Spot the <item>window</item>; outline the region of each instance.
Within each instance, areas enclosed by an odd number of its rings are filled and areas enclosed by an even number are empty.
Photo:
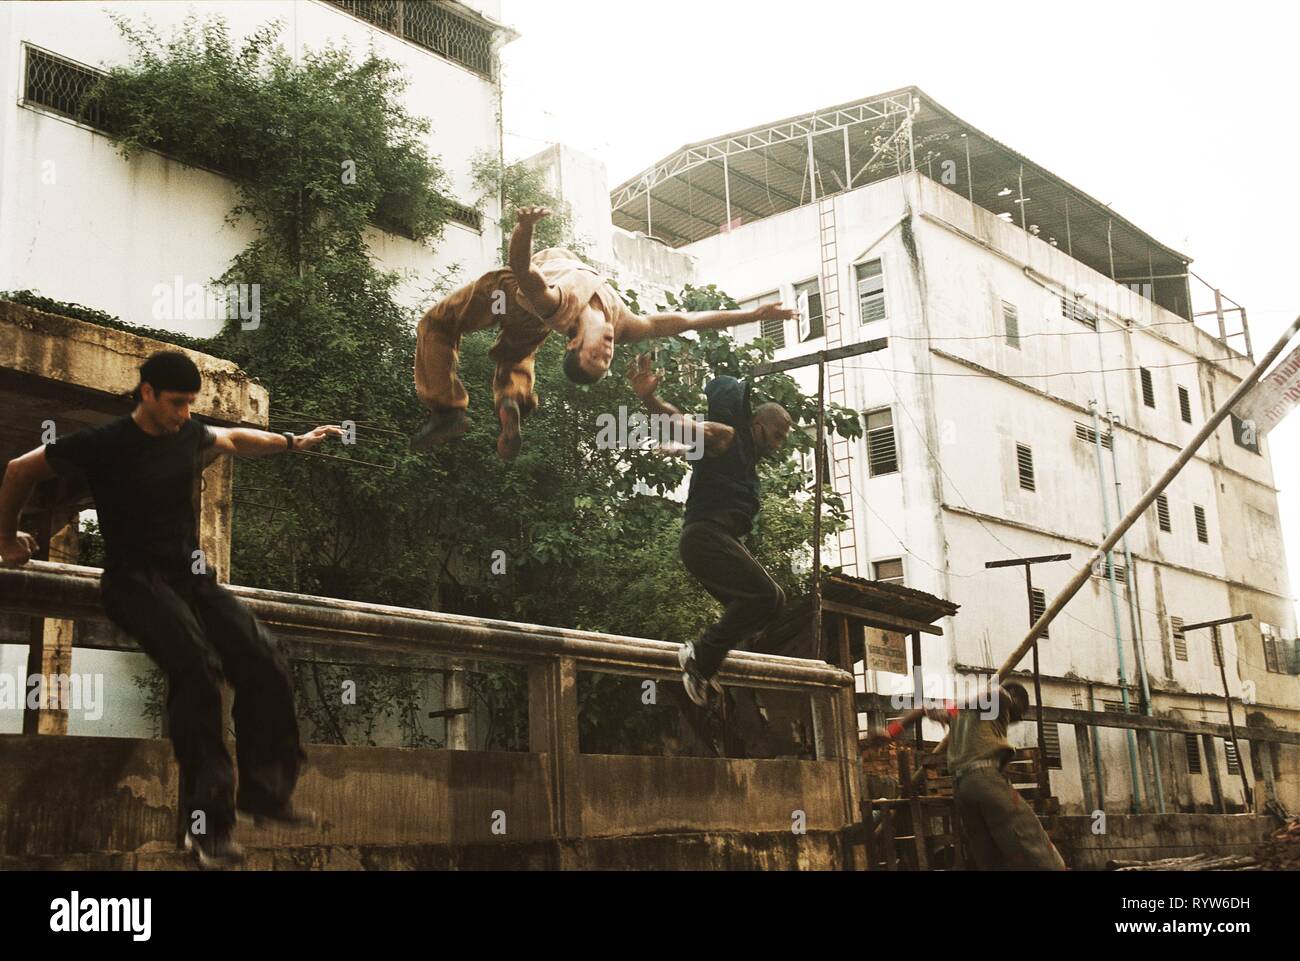
[[[1130,695],[1128,709],[1126,713],[1122,700],[1103,700],[1104,711],[1110,713],[1121,713],[1136,714],[1140,713],[1138,701]]]
[[[1159,529],[1164,532],[1172,532],[1171,521],[1167,497],[1163,494],[1159,494],[1156,499],[1157,513]]]
[[[1188,661],[1188,652],[1185,633],[1183,629],[1184,621],[1182,617],[1171,617],[1170,620],[1175,656],[1179,660]]]
[[[1286,673],[1284,656],[1280,636],[1277,628],[1261,621],[1260,628],[1266,668],[1269,672],[1280,673]]]
[[[490,79],[493,74],[492,31],[445,4],[439,3],[411,2],[407,0],[327,0],[332,4],[353,15],[438,54]]]
[[[1193,505],[1194,509],[1194,516],[1198,542],[1209,543],[1205,509],[1199,505]]]
[[[860,320],[862,324],[885,319],[886,311],[882,263],[879,259],[855,266],[856,283],[860,314]]]
[[[1186,388],[1179,386],[1178,389],[1180,412],[1182,420],[1188,424],[1192,424],[1192,416],[1190,400],[1190,395]]]
[[[1093,569],[1093,576],[1109,580],[1113,568],[1114,576],[1117,583],[1122,584],[1126,583],[1127,567],[1123,564],[1113,564],[1110,555],[1097,561]]]
[[[1097,431],[1090,427],[1080,422],[1075,422],[1076,437],[1090,445],[1096,445],[1098,437]],[[1100,441],[1102,447],[1108,450],[1112,448],[1113,438],[1112,433],[1108,432],[1101,435]]]
[[[1058,722],[1043,722],[1043,737],[1044,759],[1046,767],[1058,769],[1062,768],[1060,740]]]
[[[1098,329],[1098,317],[1081,304],[1060,296],[1061,312],[1064,318],[1076,320],[1094,331]]]
[[[824,336],[824,320],[822,300],[818,279],[814,279],[804,283],[796,285],[794,289],[796,301],[807,295],[807,304],[806,309],[801,305],[799,309],[803,312],[800,327],[801,341],[808,341]],[[808,328],[807,336],[803,336],[802,327],[806,323]]]
[[[873,574],[875,580],[887,583],[904,584],[904,572],[902,558],[895,558],[873,562]]]
[[[778,319],[770,319],[760,322],[753,322],[735,327],[735,337],[743,343],[760,336],[771,339],[777,349],[785,347],[785,323]],[[741,309],[752,310],[764,304],[780,302],[780,292],[774,291],[740,303]]]
[[[1017,349],[1021,348],[1018,320],[1018,312],[1016,306],[1007,302],[1002,301],[1002,311],[1005,335],[1007,345]]]
[[[1260,454],[1257,429],[1253,422],[1249,426],[1241,419],[1234,414],[1230,414],[1234,439],[1237,445],[1254,453]]]
[[[867,427],[866,434],[868,452],[869,476],[873,477],[898,471],[897,453],[891,411],[887,407],[879,410],[868,412],[866,416]]]
[[[1239,775],[1241,772],[1240,763],[1235,743],[1231,739],[1223,739],[1227,767],[1227,773],[1230,775]]]
[[[1031,594],[1031,618],[1032,622],[1036,622],[1046,610],[1045,595],[1045,591],[1034,587]],[[1039,636],[1041,640],[1049,638],[1049,628],[1045,628]]]
[[[1139,368],[1143,401],[1146,406],[1153,409],[1156,407],[1155,398],[1151,374],[1149,370],[1145,368]]]
[[[1016,444],[1020,488],[1031,491],[1036,491],[1032,451],[1028,445]]]
[[[1202,772],[1200,749],[1198,741],[1197,735],[1193,734],[1184,734],[1188,771],[1193,774],[1198,774]]]

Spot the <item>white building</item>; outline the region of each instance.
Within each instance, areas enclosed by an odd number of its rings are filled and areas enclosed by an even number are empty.
[[[500,157],[502,137],[498,50],[516,34],[499,23],[500,0],[371,3],[365,0],[257,0],[242,2],[71,3],[19,0],[0,5],[0,223],[0,289],[33,288],[43,295],[104,310],[130,321],[206,335],[220,327],[218,318],[165,323],[151,317],[155,284],[206,284],[226,270],[232,258],[257,235],[247,219],[232,228],[224,219],[237,200],[233,182],[219,173],[187,166],[152,151],[125,162],[102,130],[74,118],[76,98],[98,71],[129,61],[131,49],[109,17],[114,13],[139,24],[147,17],[166,37],[190,15],[224,17],[235,42],[273,20],[283,21],[279,42],[293,54],[347,44],[358,59],[370,49],[398,63],[409,84],[404,97],[409,110],[432,121],[428,147],[447,172],[456,213],[434,249],[376,229],[370,236],[371,249],[381,267],[409,272],[399,296],[412,307],[432,303],[431,288],[451,267],[468,277],[496,265],[500,240],[499,209],[491,199],[481,215],[470,208],[477,202],[470,165],[478,152]]]
[[[630,273],[647,275],[646,233],[662,243],[660,261],[751,304],[776,299],[804,305],[809,322],[771,325],[779,358],[885,337],[888,348],[827,366],[829,398],[864,413],[868,434],[855,444],[837,440],[831,451],[835,486],[850,497],[852,526],[831,545],[827,560],[861,577],[894,579],[960,603],[960,614],[943,622],[944,637],[925,637],[922,669],[936,694],[953,675],[994,671],[1027,633],[1030,613],[1022,569],[985,569],[990,560],[1070,553],[1072,560],[1033,567],[1038,605],[1051,598],[1253,365],[1243,311],[1224,298],[1212,332],[1198,327],[1189,262],[1098,202],[909,88],[685,146],[612,191],[616,251],[633,250]],[[1256,620],[1222,629],[1235,717],[1300,731],[1300,679],[1295,678],[1296,634],[1267,439],[1252,445],[1226,421],[1126,538],[1128,555],[1115,552],[1115,580],[1093,576],[1040,643],[1043,703],[1060,708],[1123,710],[1123,687],[1137,713],[1144,667],[1155,715],[1226,724],[1222,682],[1207,630],[1184,635],[1179,626],[1245,612]],[[1166,810],[1205,808],[1212,800],[1206,765],[1215,763],[1227,804],[1241,803],[1243,787],[1221,739],[1208,760],[1198,739],[1165,733],[1155,737]],[[1154,810],[1150,741],[1117,729],[1097,728],[1106,796],[1112,805],[1131,798],[1136,770],[1145,810]],[[1071,727],[1048,724],[1047,751],[1061,760],[1051,782],[1066,811],[1081,811],[1085,800]],[[1300,772],[1294,747],[1271,745],[1283,804],[1300,804]],[[889,693],[911,681],[868,670],[864,690]],[[815,391],[815,368],[805,368],[799,380]],[[1031,743],[1033,725],[1021,725],[1021,741]]]

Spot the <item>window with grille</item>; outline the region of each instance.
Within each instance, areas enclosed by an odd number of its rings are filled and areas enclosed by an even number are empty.
[[[1285,673],[1284,665],[1285,661],[1283,654],[1280,636],[1277,628],[1267,623],[1261,622],[1260,627],[1266,669],[1270,672],[1279,673]]]
[[[1135,698],[1130,696],[1129,703],[1127,711],[1125,710],[1123,700],[1103,700],[1103,707],[1105,712],[1112,713],[1121,713],[1136,714],[1140,713],[1140,707],[1138,702]]]
[[[1188,661],[1188,652],[1185,633],[1183,629],[1184,623],[1183,618],[1170,616],[1170,621],[1175,657],[1179,660]]]
[[[753,321],[739,324],[731,328],[734,338],[740,343],[748,343],[760,336],[768,336],[761,331],[759,321]],[[738,303],[741,310],[751,311],[764,304],[780,302],[781,298],[779,291],[773,291]],[[775,325],[782,328],[781,347],[784,343],[783,332],[783,325],[779,322]]]
[[[855,266],[856,282],[860,313],[860,322],[864,324],[886,318],[886,307],[882,263],[879,259]]]
[[[812,340],[824,336],[824,322],[822,298],[818,279],[815,279],[796,285],[794,289],[796,299],[801,302],[800,310],[803,312],[802,299],[806,294],[807,302],[806,311],[800,321],[800,326],[807,325],[807,335],[800,331],[802,341]]]
[[[1046,609],[1045,591],[1034,587],[1031,592],[1031,622],[1036,622],[1042,616]],[[1047,639],[1049,636],[1049,628],[1045,628],[1038,636],[1042,639]]]
[[[1179,385],[1178,390],[1180,411],[1181,419],[1188,424],[1192,423],[1192,416],[1189,391],[1185,388]]]
[[[777,349],[784,348],[786,344],[785,335],[785,323],[781,318],[764,318],[760,323],[760,336],[772,340]]]
[[[1043,727],[1043,738],[1044,760],[1047,767],[1058,769],[1062,768],[1059,728],[1058,723],[1045,721]]]
[[[1236,747],[1233,741],[1227,739],[1223,739],[1226,760],[1227,772],[1230,775],[1239,775],[1241,772],[1240,762]]]
[[[1259,454],[1258,429],[1253,423],[1249,425],[1234,414],[1230,414],[1232,428],[1235,444],[1254,453]]]
[[[1151,374],[1149,370],[1145,368],[1139,368],[1143,401],[1146,406],[1154,409],[1156,407],[1155,396]]]
[[[1019,350],[1021,346],[1017,307],[1003,300],[1002,305],[1002,311],[1006,344]]]
[[[898,472],[898,461],[891,409],[884,408],[879,410],[868,412],[866,416],[866,437],[868,452],[869,477]]]
[[[1187,763],[1189,773],[1198,774],[1202,772],[1200,748],[1197,735],[1191,734],[1184,734]]]
[[[1098,330],[1098,317],[1081,304],[1060,296],[1061,313],[1064,318],[1075,320],[1093,330]]]
[[[1093,567],[1093,576],[1109,580],[1113,568],[1116,583],[1122,584],[1126,583],[1127,569],[1124,564],[1114,563],[1109,555],[1098,560]]]
[[[1171,519],[1167,497],[1163,494],[1158,494],[1156,500],[1157,516],[1159,529],[1164,532],[1172,532]]]
[[[1029,491],[1036,491],[1032,450],[1028,445],[1016,444],[1019,484],[1022,489]]]
[[[333,5],[357,17],[459,64],[488,79],[493,78],[492,33],[491,29],[470,19],[443,2],[423,0],[326,0]]]
[[[1080,440],[1090,445],[1094,445],[1097,443],[1098,435],[1096,430],[1080,422],[1075,422],[1076,437]],[[1100,440],[1101,446],[1107,450],[1111,449],[1113,441],[1112,433],[1108,432],[1101,435]]]
[[[1194,511],[1194,517],[1198,542],[1209,543],[1208,532],[1205,510],[1201,505],[1193,505]]]
[[[904,573],[903,562],[901,558],[892,558],[873,562],[873,574],[875,580],[887,583],[904,584]]]

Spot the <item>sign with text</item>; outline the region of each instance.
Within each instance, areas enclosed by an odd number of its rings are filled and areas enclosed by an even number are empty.
[[[1237,406],[1236,415],[1249,426],[1253,424],[1256,435],[1266,434],[1300,403],[1300,347],[1297,347],[1287,358],[1261,379]]]
[[[908,671],[906,643],[906,635],[869,627],[864,627],[867,662],[866,667],[870,669],[906,675]]]

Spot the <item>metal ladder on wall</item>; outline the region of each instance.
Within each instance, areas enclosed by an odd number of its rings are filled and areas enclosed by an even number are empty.
[[[819,199],[820,279],[827,350],[844,345],[840,290],[840,279],[834,197]],[[839,563],[845,574],[857,576],[857,565],[851,472],[851,442],[838,435],[833,435],[830,446],[830,464],[831,486],[843,498],[847,513],[846,526],[837,536]],[[841,362],[828,365],[829,401],[847,406],[846,376]]]

